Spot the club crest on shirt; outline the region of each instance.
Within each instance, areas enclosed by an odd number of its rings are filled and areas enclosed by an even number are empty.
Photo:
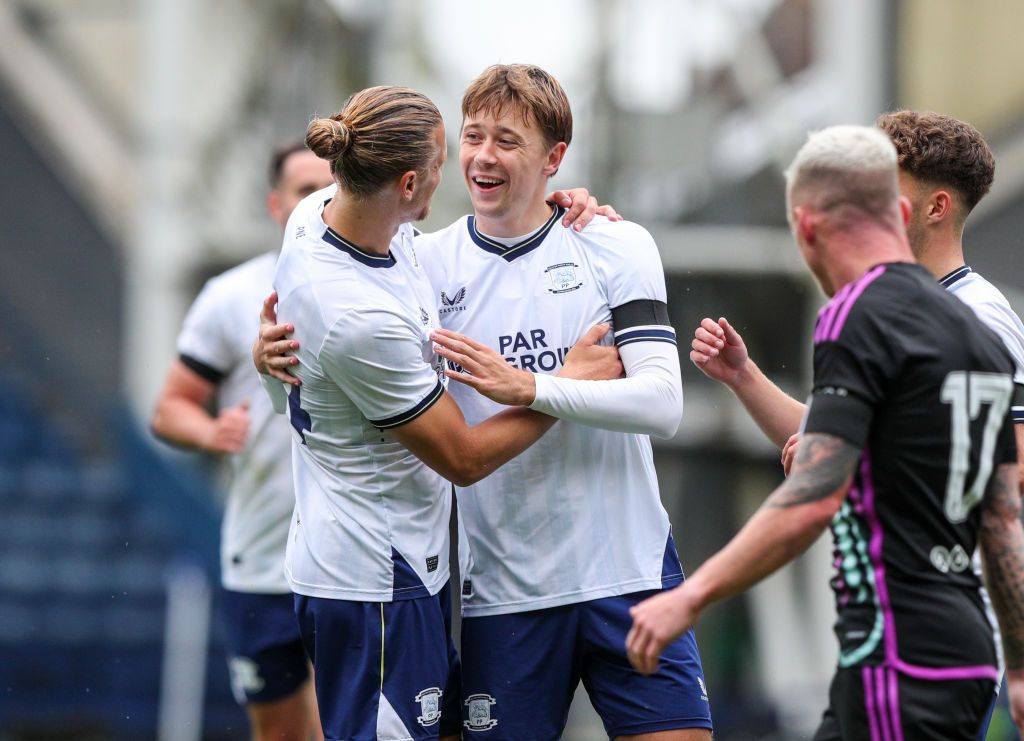
[[[417,722],[424,727],[432,725],[438,722],[441,717],[441,699],[443,692],[439,687],[432,687],[423,690],[415,696],[415,701],[419,703],[421,715],[417,716]]]
[[[465,311],[465,306],[461,305],[466,295],[466,287],[464,286],[450,296],[443,290],[440,293],[441,306],[439,309],[439,314],[446,314],[458,311]]]
[[[425,326],[430,324],[430,318],[428,312],[420,306],[420,315],[421,323]]]
[[[546,288],[550,293],[558,294],[576,290],[582,286],[582,281],[578,279],[577,273],[578,265],[574,263],[562,263],[550,266],[543,271],[550,285]]]
[[[475,694],[468,696],[464,703],[467,707],[467,719],[462,723],[466,729],[472,731],[482,731],[490,729],[497,725],[498,720],[491,717],[491,706],[496,704],[496,699],[487,694]]]

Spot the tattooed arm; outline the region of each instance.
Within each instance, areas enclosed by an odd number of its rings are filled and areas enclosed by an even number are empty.
[[[1021,525],[1021,500],[1017,464],[1005,464],[1000,466],[990,482],[983,504],[979,537],[988,589],[1000,625],[1006,665],[1010,711],[1018,728],[1024,731],[1024,530]]]
[[[839,508],[851,482],[860,451],[845,440],[828,434],[810,433],[804,435],[790,476],[772,494],[732,541],[703,565],[680,587],[653,597],[632,608],[634,625],[626,640],[631,663],[641,672],[650,673],[656,671],[658,659],[664,647],[692,626],[701,611],[709,605],[743,591],[802,553],[821,533]]]

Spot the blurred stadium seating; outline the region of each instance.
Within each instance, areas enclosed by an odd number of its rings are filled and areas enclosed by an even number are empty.
[[[191,472],[168,464],[134,430],[127,417],[98,422],[99,434],[118,434],[118,456],[80,455],[47,415],[27,379],[7,372],[0,377],[0,495],[0,738],[137,739],[154,737],[157,723],[164,639],[167,577],[182,559],[198,564],[212,582],[216,579],[218,514],[204,483]],[[208,647],[204,739],[246,739],[245,718],[231,696],[221,643],[215,626]]]

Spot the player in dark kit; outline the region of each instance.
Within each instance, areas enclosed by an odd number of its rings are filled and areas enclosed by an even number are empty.
[[[835,575],[832,581],[838,607],[839,671],[831,692],[831,709],[816,739],[883,737],[887,725],[896,739],[918,705],[942,711],[941,728],[955,728],[959,735],[939,735],[935,738],[974,738],[997,676],[995,649],[970,557],[976,545],[982,508],[978,507],[996,466],[1017,460],[1012,425],[1007,421],[1012,391],[1012,365],[1002,346],[961,301],[951,299],[923,267],[907,263],[890,263],[876,267],[843,289],[821,312],[815,334],[814,387],[803,434],[833,436],[861,451],[853,482],[832,522]]]
[[[985,714],[997,674],[995,649],[969,556],[980,542],[992,597],[1003,629],[1012,708],[1019,723],[1021,678],[1024,673],[1024,536],[1021,531],[1015,444],[1010,412],[1013,364],[999,339],[961,302],[944,291],[913,259],[902,225],[910,209],[897,193],[895,151],[883,134],[867,127],[833,127],[810,137],[787,174],[791,224],[806,262],[832,300],[820,313],[814,336],[814,385],[793,472],[737,536],[678,588],[637,605],[627,646],[632,660],[641,671],[654,671],[663,643],[690,626],[705,606],[743,590],[801,553],[829,523],[833,533],[839,664],[830,692],[830,704],[815,739],[973,739]]]

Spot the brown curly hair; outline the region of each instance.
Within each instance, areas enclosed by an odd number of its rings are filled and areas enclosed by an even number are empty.
[[[992,153],[979,131],[969,123],[937,113],[902,110],[883,114],[875,122],[890,138],[896,147],[900,169],[919,180],[951,187],[962,199],[965,217],[989,191],[994,177],[995,163]]]

